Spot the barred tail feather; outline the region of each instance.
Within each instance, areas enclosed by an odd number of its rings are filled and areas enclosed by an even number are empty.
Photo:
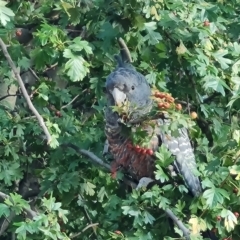
[[[194,196],[198,196],[200,195],[202,191],[201,186],[199,179],[196,174],[197,172],[197,168],[195,158],[188,135],[187,130],[184,128],[180,129],[179,130],[179,136],[177,137],[170,136],[166,134],[160,133],[162,141],[168,148],[171,153],[176,157],[176,159],[174,163],[179,172],[183,177],[185,182],[189,189],[193,194]]]

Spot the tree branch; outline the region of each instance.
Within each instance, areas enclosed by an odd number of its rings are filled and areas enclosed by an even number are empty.
[[[20,96],[22,94],[9,94],[7,95],[6,95],[2,97],[0,97],[0,101],[1,101],[8,97]]]
[[[11,68],[17,80],[22,92],[24,97],[26,100],[29,107],[29,108],[37,118],[39,123],[39,124],[43,130],[47,138],[47,143],[49,144],[51,140],[51,136],[44,122],[42,117],[38,112],[32,103],[29,97],[23,82],[20,75],[19,74],[16,67],[9,54],[6,46],[2,39],[0,37],[0,45],[2,49],[3,53]]]
[[[78,95],[73,98],[70,102],[65,105],[60,108],[63,109],[67,107],[73,103],[80,95],[79,93]],[[83,90],[82,94],[84,92]],[[86,89],[85,88],[85,90],[86,90]]]
[[[124,55],[124,59],[126,58],[130,63],[133,62],[131,56],[130,52],[125,42],[122,38],[119,38],[118,41],[119,45],[121,49],[121,54],[123,58]]]
[[[183,234],[186,238],[188,240],[190,240],[190,233],[189,228],[188,230],[179,218],[177,218],[177,217],[170,209],[166,209],[165,211],[166,215],[172,219],[173,221],[179,228],[180,229],[182,230]]]
[[[99,225],[99,223],[93,223],[88,225],[87,225],[82,231],[78,233],[73,235],[74,236],[69,237],[72,239],[77,237],[83,233],[84,232],[91,227],[95,227]]]
[[[79,148],[75,145],[71,143],[67,143],[65,144],[61,144],[62,146],[69,147],[73,149],[78,153],[87,157],[92,161],[90,162],[97,164],[101,166],[109,171],[111,170],[111,169],[110,165],[106,163],[103,161],[93,153],[84,149],[81,149]]]

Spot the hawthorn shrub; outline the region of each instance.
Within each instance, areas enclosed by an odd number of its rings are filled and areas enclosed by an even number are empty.
[[[191,239],[202,239],[199,233],[208,229],[216,233],[219,239],[240,239],[240,229],[238,221],[240,205],[239,194],[240,165],[239,167],[240,147],[239,113],[240,81],[239,73],[240,57],[239,33],[240,29],[240,4],[236,1],[184,1],[174,0],[132,1],[124,0],[118,1],[86,0],[80,1],[68,0],[62,1],[57,0],[25,1],[0,1],[0,43],[1,47],[0,116],[0,157],[0,200],[0,239],[7,239],[108,239],[144,240],[157,239],[184,239],[183,233],[165,214],[164,209],[170,209],[191,233]],[[158,156],[156,177],[162,181],[162,186],[156,185],[149,189],[135,190],[123,183],[121,173],[117,179],[112,179],[108,169],[112,157],[102,155],[105,140],[104,129],[104,108],[106,103],[104,87],[106,77],[115,67],[113,55],[119,52],[116,39],[121,37],[126,41],[137,70],[145,75],[150,84],[161,91],[171,93],[181,106],[181,124],[188,118],[192,118],[192,126],[190,131],[204,193],[197,200],[191,197],[183,183],[175,185],[164,183],[167,179],[164,167],[168,161],[169,153],[162,148]]]

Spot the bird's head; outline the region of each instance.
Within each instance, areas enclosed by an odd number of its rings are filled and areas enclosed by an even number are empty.
[[[122,107],[126,113],[130,117],[128,122],[135,123],[139,122],[142,117],[149,112],[151,105],[151,90],[149,85],[147,81],[143,75],[139,73],[134,69],[128,68],[119,68],[113,72],[107,77],[106,84],[106,88],[108,96],[110,100],[111,105],[115,106]]]

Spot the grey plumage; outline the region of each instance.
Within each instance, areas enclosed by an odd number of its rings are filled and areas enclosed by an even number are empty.
[[[200,182],[198,177],[197,176],[197,167],[194,154],[193,149],[191,145],[187,130],[186,128],[181,128],[177,131],[179,131],[179,135],[178,137],[174,137],[169,134],[169,135],[164,134],[160,130],[159,134],[164,145],[165,144],[169,150],[175,157],[175,159],[174,164],[178,171],[183,177],[184,181],[185,179],[186,184],[193,194],[194,196],[198,196],[200,195],[202,191]],[[163,120],[160,120],[161,124],[165,124]]]

